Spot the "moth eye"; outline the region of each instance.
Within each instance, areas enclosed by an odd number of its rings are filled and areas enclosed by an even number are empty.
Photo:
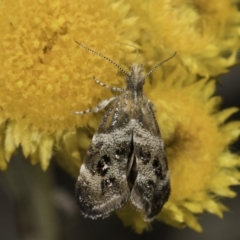
[[[125,152],[124,149],[117,149],[115,153],[115,159],[118,159],[116,160],[120,159],[120,157],[124,155]]]
[[[101,176],[105,176],[109,168],[109,166],[111,162],[110,156],[109,158],[107,155],[104,155],[98,163],[97,166],[97,171]]]
[[[141,148],[139,152],[140,158],[141,160],[144,165],[148,164],[150,160],[151,156],[151,153],[149,151],[145,152],[141,151],[143,150]]]
[[[154,169],[154,171],[157,177],[163,178],[162,177],[162,169],[158,158],[156,157],[153,161],[152,165]]]
[[[107,178],[109,179],[102,180],[101,183],[101,189],[103,194],[106,192],[109,187],[112,187],[114,182],[115,182],[115,178]]]

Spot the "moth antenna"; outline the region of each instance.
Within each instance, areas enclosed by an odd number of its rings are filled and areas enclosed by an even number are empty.
[[[161,62],[157,64],[157,65],[152,68],[153,69],[149,71],[144,77],[145,78],[152,74],[156,69],[164,63],[173,58],[176,54],[176,51],[173,55]]]
[[[115,66],[123,73],[128,76],[129,76],[129,74],[115,62],[109,58],[100,53],[97,52],[87,47],[81,43],[75,40],[76,43],[83,48],[93,53],[94,54],[99,56],[105,59],[109,62]]]

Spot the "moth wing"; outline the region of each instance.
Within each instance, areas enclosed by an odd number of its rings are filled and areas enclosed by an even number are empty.
[[[153,220],[160,211],[170,195],[170,184],[167,161],[164,149],[164,145],[161,137],[159,128],[152,109],[148,101],[146,99],[141,105],[138,115],[139,117],[133,130],[133,143],[135,162],[132,171],[135,171],[136,178],[132,189],[130,198],[133,205],[143,213],[147,222]]]
[[[129,198],[130,194],[126,173],[127,165],[131,150],[132,132],[129,126],[127,124],[123,129],[119,124],[118,128],[111,127],[116,121],[113,117],[116,113],[117,105],[119,105],[119,99],[117,99],[105,114],[98,130],[93,137],[91,145],[84,159],[76,185],[76,194],[79,207],[83,215],[94,219],[100,217],[105,218],[113,211],[121,208]]]

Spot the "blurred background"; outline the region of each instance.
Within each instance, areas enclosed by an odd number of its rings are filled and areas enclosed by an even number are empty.
[[[117,240],[119,239],[132,240],[136,239],[141,240],[148,239],[175,240],[179,239],[190,240],[208,240],[212,239],[225,240],[240,240],[240,195],[232,199],[222,199],[222,201],[230,210],[224,214],[223,220],[216,216],[207,213],[199,216],[199,220],[203,228],[203,233],[198,233],[188,228],[182,229],[176,229],[159,222],[154,222],[151,230],[140,235],[136,234],[129,228],[124,227],[122,223],[115,215],[103,220],[94,220],[82,218],[75,201],[74,188],[76,180],[72,178],[52,161],[51,165],[46,172],[42,172],[39,165],[33,166],[25,160],[20,151],[13,157],[6,172],[0,172],[0,240],[59,240],[112,239]],[[240,107],[240,66],[236,66],[231,69],[229,73],[219,77],[218,85],[216,95],[221,95],[223,98],[222,108],[234,106]],[[240,140],[231,146],[232,152],[239,152],[240,148]],[[240,113],[235,113],[230,120],[240,119]],[[240,187],[232,187],[234,190],[240,194]]]

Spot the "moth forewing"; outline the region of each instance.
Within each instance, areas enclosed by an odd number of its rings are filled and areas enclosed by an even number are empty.
[[[94,135],[91,145],[83,161],[77,183],[76,184],[76,188],[77,202],[83,215],[94,219],[100,217],[105,218],[112,212],[122,207],[128,199],[130,194],[130,190],[128,184],[126,172],[126,168],[131,150],[131,144],[132,140],[131,135],[131,128],[126,128],[122,129],[111,127],[114,123],[113,116],[117,114],[116,105],[118,105],[118,99],[113,104],[114,107],[110,107],[104,116],[97,131]]]
[[[135,161],[134,166],[134,171],[137,173],[131,192],[130,200],[135,207],[144,214],[146,221],[151,221],[160,211],[170,194],[170,183],[168,175],[168,170],[166,158],[164,150],[164,145],[161,137],[159,128],[157,123],[149,100],[143,95],[139,100],[136,109],[136,113],[137,117],[134,122],[133,131],[133,148]]]

